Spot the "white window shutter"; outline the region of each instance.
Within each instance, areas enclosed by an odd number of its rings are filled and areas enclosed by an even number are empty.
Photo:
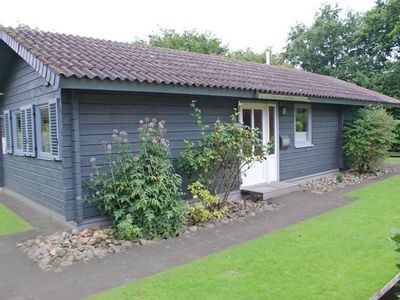
[[[60,146],[59,137],[60,133],[59,118],[59,100],[57,99],[53,99],[55,100],[49,101],[49,114],[50,136],[50,140],[51,154],[55,160],[61,160]]]
[[[3,115],[4,123],[4,136],[6,140],[6,153],[12,153],[12,140],[11,121],[11,114],[9,110],[5,110]]]
[[[26,156],[32,156],[32,157],[36,156],[35,134],[34,117],[34,110],[33,105],[27,105],[29,106],[25,106],[20,109],[21,113],[21,123],[23,143],[23,151]]]
[[[22,148],[24,155],[27,155],[28,153],[28,143],[27,139],[26,122],[26,112],[24,107],[20,108],[20,117],[21,123],[22,141]]]

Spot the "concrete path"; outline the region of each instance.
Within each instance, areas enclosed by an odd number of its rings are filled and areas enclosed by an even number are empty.
[[[343,194],[366,184],[356,185],[321,195],[301,192],[297,192],[276,198],[271,201],[281,204],[281,208],[276,212],[260,216],[250,217],[232,224],[220,225],[212,230],[202,230],[189,237],[181,237],[163,241],[152,245],[130,249],[122,253],[109,255],[100,260],[93,260],[86,263],[73,265],[58,273],[53,271],[43,272],[15,246],[16,242],[41,234],[61,230],[63,226],[48,218],[42,216],[30,208],[24,205],[4,196],[0,196],[0,201],[15,210],[36,228],[32,231],[7,237],[0,237],[0,299],[51,299],[63,300],[82,299],[91,294],[97,293],[123,284],[185,263],[272,232],[279,229],[334,209],[347,204],[352,201],[343,196]]]

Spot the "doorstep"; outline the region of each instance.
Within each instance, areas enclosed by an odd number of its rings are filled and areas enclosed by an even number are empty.
[[[243,187],[242,186],[240,190],[242,194],[251,194],[255,196],[260,199],[265,200],[281,196],[286,195],[299,190],[298,184],[293,182],[272,182],[270,183],[264,183],[253,185]]]

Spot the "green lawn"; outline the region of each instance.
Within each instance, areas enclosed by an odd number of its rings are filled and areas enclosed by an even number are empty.
[[[388,239],[392,228],[400,225],[400,175],[348,194],[356,199],[353,203],[336,210],[294,225],[271,234],[187,264],[123,286],[93,297],[93,299],[254,299],[368,299],[398,272],[395,264],[399,262],[394,243]]]
[[[393,163],[400,163],[400,157],[387,157],[385,160],[386,162]]]
[[[4,235],[8,235],[28,230],[32,228],[30,224],[29,224],[12,211],[5,206],[1,203],[0,204],[0,236]]]

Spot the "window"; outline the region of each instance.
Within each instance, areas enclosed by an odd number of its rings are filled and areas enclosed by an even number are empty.
[[[14,146],[13,153],[16,155],[24,155],[23,144],[23,134],[22,127],[21,112],[22,111],[18,110],[16,111],[12,111],[12,128],[13,142]]]
[[[59,128],[58,121],[59,123],[58,100],[53,100],[48,103],[41,105],[36,106],[36,121],[37,143],[38,158],[60,160],[60,149],[58,136],[59,132]]]
[[[38,156],[42,158],[51,158],[50,138],[49,115],[49,107],[46,103],[46,105],[42,105],[37,107],[36,122],[37,120],[37,131],[38,139],[37,143],[38,149]]]
[[[309,105],[295,105],[294,113],[295,125],[295,147],[307,147],[312,146],[311,127],[311,109]]]

